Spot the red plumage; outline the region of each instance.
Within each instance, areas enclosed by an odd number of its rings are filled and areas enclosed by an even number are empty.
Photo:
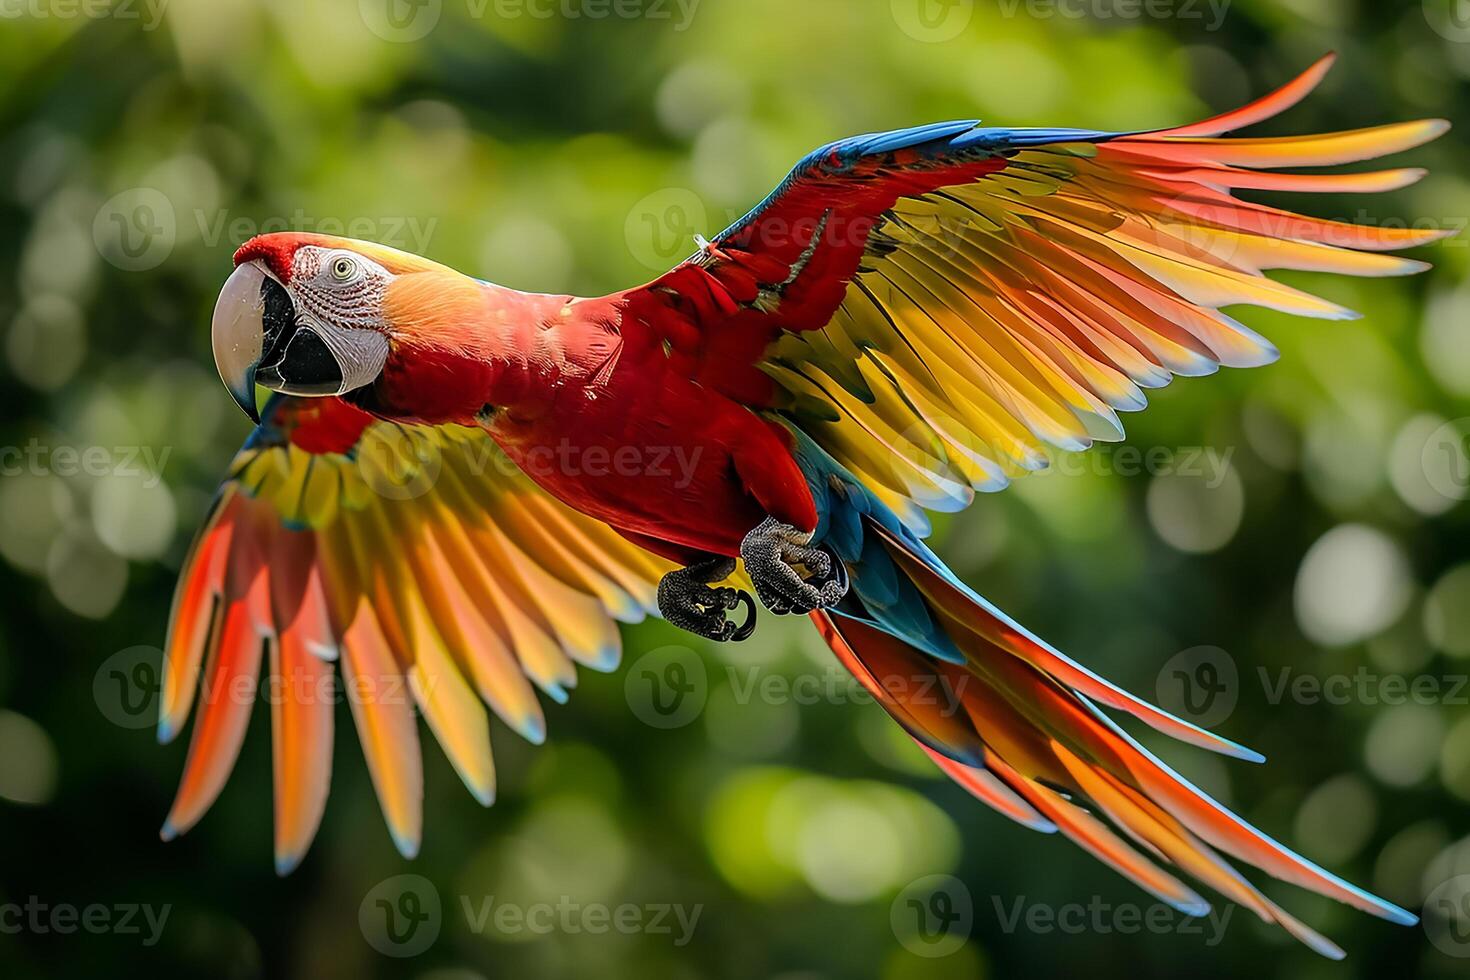
[[[1333,319],[1350,312],[1264,276],[1277,267],[1387,276],[1423,267],[1381,251],[1433,241],[1434,232],[1341,225],[1235,201],[1232,188],[1378,191],[1411,183],[1418,171],[1326,176],[1264,171],[1369,158],[1421,144],[1444,129],[1434,120],[1338,134],[1254,141],[1214,137],[1288,108],[1322,77],[1326,59],[1275,94],[1204,123],[1155,133],[987,129],[967,120],[843,140],[807,157],[761,206],[653,283],[595,299],[519,293],[385,247],[316,235],[262,235],[237,252],[241,288],[222,301],[227,324],[276,311],[270,356],[285,358],[283,292],[298,311],[299,379],[267,363],[276,391],[339,397],[275,399],[241,456],[187,565],[175,609],[160,733],[175,734],[199,685],[205,705],[166,834],[188,827],[215,796],[236,753],[249,710],[216,700],[217,685],[253,679],[266,636],[272,674],[330,679],[329,654],[340,653],[345,678],[402,681],[476,798],[494,798],[484,703],[533,742],[545,735],[535,689],[563,701],[580,664],[608,670],[618,657],[612,618],[634,620],[664,602],[664,585],[690,593],[693,571],[723,579],[739,554],[758,589],[771,583],[771,556],[742,546],[774,521],[784,541],[823,548],[846,592],[811,615],[835,655],[952,778],[998,811],[1034,829],[1059,831],[1157,896],[1194,915],[1208,906],[1171,871],[1186,872],[1331,956],[1341,952],[1265,898],[1225,861],[1225,854],[1395,922],[1413,917],[1309,863],[1231,815],[1145,752],[1102,711],[1120,711],[1176,739],[1244,759],[1258,755],[1131,696],[1052,648],[965,588],[921,542],[927,509],[954,511],[1045,462],[1047,447],[1073,451],[1122,434],[1118,413],[1143,408],[1144,392],[1177,376],[1268,363],[1275,349],[1220,308],[1248,304]],[[305,700],[277,704],[277,851],[282,868],[300,858],[321,813],[332,717]],[[417,851],[422,784],[411,712],[402,705],[353,704],[355,719],[394,839],[406,855]],[[242,374],[261,337],[215,346]],[[788,576],[815,575],[808,556],[785,562]]]

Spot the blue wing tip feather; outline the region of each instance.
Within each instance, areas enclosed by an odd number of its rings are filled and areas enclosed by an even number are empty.
[[[819,167],[840,172],[852,167],[865,156],[912,149],[936,157],[989,151],[995,152],[1069,142],[1094,142],[1107,140],[1126,134],[1083,129],[982,127],[979,119],[964,119],[847,137],[821,146],[804,156],[777,188],[746,214],[716,236],[716,241],[734,236],[783,194],[794,182]]]
[[[1090,142],[1114,138],[1118,133],[1076,128],[1027,128],[983,127],[977,118],[944,122],[852,137],[831,143],[808,155],[803,164],[819,164],[834,155],[853,162],[865,155],[892,152],[905,149],[930,150],[937,153],[985,149],[1023,148],[1065,142]]]

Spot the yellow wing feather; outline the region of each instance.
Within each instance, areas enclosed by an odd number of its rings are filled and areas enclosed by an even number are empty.
[[[282,398],[268,412],[266,424],[238,455],[214,510],[184,568],[166,657],[160,737],[169,741],[184,724],[197,691],[203,690],[190,757],[164,834],[181,833],[199,819],[225,783],[250,705],[214,697],[200,680],[251,671],[258,643],[268,648],[272,684],[286,693],[272,703],[276,766],[277,867],[284,873],[300,860],[319,824],[330,766],[332,661],[340,662],[343,686],[390,833],[404,855],[417,853],[421,831],[422,776],[415,713],[421,714],[473,796],[488,806],[495,797],[495,770],[487,708],[533,744],[544,740],[546,727],[536,688],[561,702],[576,682],[576,665],[604,671],[615,668],[622,652],[616,620],[636,621],[653,609],[656,583],[668,566],[600,524],[545,495],[510,464],[482,431],[370,423],[349,452],[308,452],[285,436],[296,401]],[[293,607],[263,610],[261,589],[306,597]],[[235,621],[222,652],[220,622]]]
[[[1008,155],[1006,168],[970,182],[899,200],[874,228],[866,253],[840,307],[823,330],[784,335],[773,347],[764,367],[787,394],[780,402],[826,450],[866,482],[917,531],[927,526],[920,509],[955,510],[968,504],[970,492],[1002,489],[1012,477],[1046,466],[1048,447],[1076,450],[1123,435],[1117,412],[1143,408],[1143,390],[1227,366],[1255,366],[1275,359],[1272,345],[1219,309],[1248,304],[1311,317],[1346,318],[1356,314],[1329,301],[1266,277],[1268,270],[1295,269],[1371,277],[1420,272],[1425,263],[1380,252],[1426,244],[1444,233],[1325,221],[1236,200],[1232,188],[1344,193],[1396,190],[1423,177],[1423,170],[1403,168],[1359,174],[1275,173],[1265,168],[1325,166],[1370,159],[1418,146],[1444,132],[1445,123],[1429,120],[1336,133],[1265,139],[1221,138],[1218,127],[1256,122],[1297,102],[1326,73],[1326,58],[1278,93],[1235,113],[1178,130],[1021,150]]]

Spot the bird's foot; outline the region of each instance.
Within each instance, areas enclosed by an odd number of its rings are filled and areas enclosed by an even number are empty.
[[[727,587],[712,587],[709,583],[721,581],[733,572],[736,564],[734,558],[716,557],[666,574],[661,580],[657,592],[657,602],[660,612],[669,623],[697,635],[719,642],[746,640],[754,631],[757,613],[754,602],[747,592]],[[746,607],[745,621],[738,625],[725,615],[742,605]]]
[[[812,535],[769,517],[745,536],[740,547],[741,556],[762,603],[776,614],[806,614],[818,609],[834,606],[847,594],[850,579],[843,563],[828,547],[811,545]]]

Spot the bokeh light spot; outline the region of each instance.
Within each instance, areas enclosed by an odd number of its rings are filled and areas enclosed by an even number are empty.
[[[1426,599],[1423,612],[1424,632],[1436,649],[1456,657],[1470,657],[1470,564],[1462,564],[1446,572],[1431,589]]]
[[[1345,646],[1370,637],[1393,623],[1403,613],[1412,594],[1408,564],[1398,544],[1381,531],[1359,524],[1345,524],[1332,529],[1312,544],[1299,569],[1295,587],[1295,608],[1298,621],[1308,637],[1326,646]]]
[[[1299,808],[1295,823],[1295,835],[1303,850],[1316,859],[1331,864],[1347,861],[1359,852],[1372,834],[1377,820],[1377,805],[1372,790],[1361,777],[1353,773],[1347,773],[1324,782],[1308,795]]]
[[[1244,492],[1240,481],[1233,468],[1226,466],[1214,479],[1176,474],[1157,474],[1150,482],[1146,502],[1150,523],[1161,538],[1178,550],[1190,553],[1206,553],[1218,550],[1230,541],[1240,526],[1244,510]]]
[[[93,492],[92,503],[92,519],[99,539],[118,555],[134,559],[146,559],[160,556],[172,541],[176,526],[176,511],[173,498],[167,486],[153,478],[131,475],[110,475],[100,479]]]
[[[1397,787],[1409,787],[1422,781],[1433,772],[1445,726],[1436,707],[1419,704],[1401,704],[1381,709],[1368,732],[1365,743],[1365,759],[1369,770],[1380,782]]]
[[[38,297],[26,305],[15,317],[6,338],[6,354],[11,368],[24,382],[35,388],[48,391],[57,389],[71,379],[81,364],[86,352],[87,340],[81,313],[74,303],[62,297],[48,294]]]
[[[38,805],[48,802],[52,797],[57,779],[58,757],[51,738],[42,727],[27,717],[11,711],[0,710],[0,797],[15,803]]]
[[[48,554],[46,569],[48,583],[57,600],[70,611],[87,618],[101,619],[110,614],[121,598],[127,583],[128,571],[126,562],[106,548],[87,530],[73,524],[54,540]]]

